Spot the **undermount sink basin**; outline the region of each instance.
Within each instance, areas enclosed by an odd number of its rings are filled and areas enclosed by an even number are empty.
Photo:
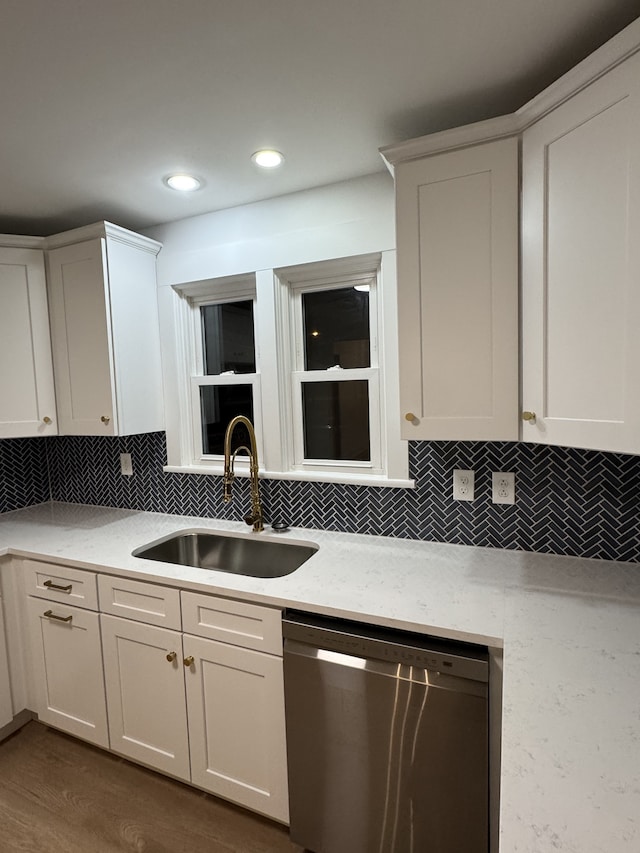
[[[199,530],[184,530],[154,541],[134,550],[131,555],[146,559],[261,578],[275,578],[287,575],[295,571],[319,549],[314,543],[292,541],[284,542],[261,538],[255,534],[247,536]]]

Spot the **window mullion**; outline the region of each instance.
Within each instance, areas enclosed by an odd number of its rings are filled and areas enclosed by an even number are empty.
[[[288,428],[284,418],[286,410],[285,400],[289,395],[285,380],[288,384],[288,377],[283,372],[284,367],[281,363],[283,343],[288,341],[286,331],[288,324],[288,309],[282,298],[281,284],[274,275],[272,270],[264,270],[256,273],[256,308],[255,323],[256,346],[259,358],[260,385],[267,389],[260,407],[262,428],[261,432],[263,444],[262,460],[266,469],[280,471],[289,465],[286,444]]]

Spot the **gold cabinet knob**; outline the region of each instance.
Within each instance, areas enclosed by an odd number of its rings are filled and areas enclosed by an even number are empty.
[[[190,667],[193,665],[194,661],[194,657],[193,656],[189,656],[185,658],[184,658],[183,662],[185,667]]]
[[[103,415],[101,418],[101,422],[106,425],[109,424],[110,420],[110,417],[106,416]]]
[[[410,412],[409,412],[405,414],[405,419],[410,422],[417,420],[417,419],[414,413]]]
[[[52,419],[50,417],[46,416],[44,417],[43,418],[43,422],[44,424],[49,425],[52,423]]]
[[[522,411],[522,419],[527,422],[531,424],[535,423],[536,419],[536,415],[535,412],[527,411]]]
[[[174,651],[170,652],[166,655],[166,657],[167,661],[171,662],[175,661],[177,657],[177,653]]]

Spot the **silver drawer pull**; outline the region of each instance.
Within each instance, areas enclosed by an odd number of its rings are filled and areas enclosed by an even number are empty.
[[[73,616],[71,615],[64,617],[59,616],[55,614],[50,610],[43,613],[46,618],[66,623],[71,623]]]
[[[43,585],[49,589],[69,593],[72,589],[72,584],[66,585],[67,586],[58,585],[50,580],[46,580]]]

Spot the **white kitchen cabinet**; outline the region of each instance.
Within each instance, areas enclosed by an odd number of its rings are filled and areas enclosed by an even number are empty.
[[[10,677],[9,672],[3,603],[2,590],[0,585],[0,729],[9,724],[13,719],[13,708]]]
[[[0,237],[0,364],[4,365],[0,373],[0,438],[53,435],[57,434],[57,421],[43,249],[28,246],[4,245],[12,239]],[[28,238],[13,238],[16,242],[20,240],[29,244]]]
[[[282,655],[281,612],[276,609],[136,580],[105,575],[33,559],[19,561],[27,601],[27,626],[32,661],[31,690],[40,720],[232,801],[283,822],[288,822],[288,803]]]
[[[114,590],[118,591],[119,606],[135,607],[137,622],[101,613],[101,621],[111,749],[133,759],[194,784],[210,792],[284,822],[288,820],[288,805],[280,612],[255,605],[196,593],[182,592],[184,628],[205,635],[195,636],[155,624],[165,612],[171,625],[178,626],[172,606],[164,606],[175,591],[157,585],[101,576],[99,580],[101,607],[113,607]],[[228,640],[222,643],[208,638],[212,633]],[[274,649],[276,655],[258,651],[254,647]]]
[[[400,393],[403,439],[482,440],[516,440],[518,430],[518,139],[513,137],[403,161],[403,145],[394,146],[396,197]],[[407,156],[414,157],[416,147],[409,142]]]
[[[108,223],[101,224],[55,236],[47,240],[52,340],[60,435],[124,435],[162,430],[164,425],[161,366],[155,267],[160,244]]]
[[[224,643],[280,656],[283,652],[282,622],[280,610],[261,606],[247,602],[237,601],[194,592],[181,591],[182,623],[185,633],[191,634]]]
[[[47,599],[49,601],[91,610],[98,610],[98,601],[96,581],[96,577],[94,573],[64,565],[60,565],[32,559],[23,559],[22,568],[24,588],[27,594]]]
[[[100,634],[99,617],[95,612],[30,596],[27,600],[27,629],[33,675],[34,709],[42,722],[103,747],[109,746]]]
[[[640,56],[638,52],[544,116],[525,131],[523,141],[522,269],[523,273],[523,409],[528,420],[522,424],[522,438],[526,441],[640,454],[640,214]]]
[[[180,632],[103,614],[101,618],[105,675],[111,747],[115,751],[186,781],[190,780],[189,749],[183,668],[182,639]]]
[[[191,774],[193,782],[206,790],[283,822],[288,822],[288,800],[282,658],[260,652],[184,634],[184,653],[187,660],[193,658],[193,664],[185,670],[191,753]]]
[[[182,625],[180,603],[180,590],[122,577],[106,575],[97,575],[100,606],[100,612],[180,631]]]

